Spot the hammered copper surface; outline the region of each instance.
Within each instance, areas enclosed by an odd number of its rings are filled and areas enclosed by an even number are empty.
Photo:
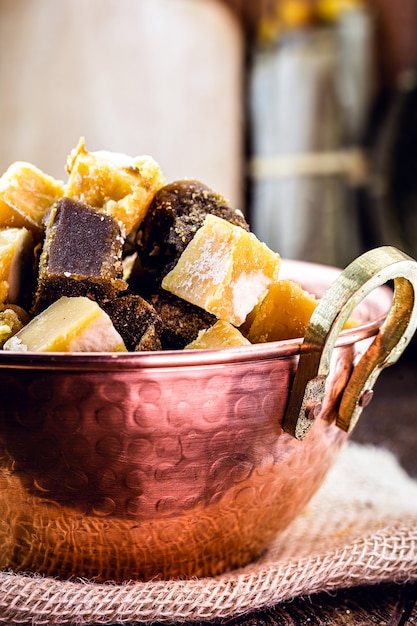
[[[64,577],[87,577],[101,581],[214,575],[242,565],[257,557],[277,534],[298,514],[316,491],[348,435],[334,425],[334,411],[357,356],[365,351],[387,308],[387,293],[381,290],[363,310],[364,318],[377,321],[347,333],[335,350],[323,408],[307,439],[299,441],[282,431],[281,424],[298,359],[299,341],[202,354],[92,355],[3,355],[0,360],[0,493],[0,529],[2,544],[0,567]],[[318,292],[323,287],[317,277],[313,284]]]

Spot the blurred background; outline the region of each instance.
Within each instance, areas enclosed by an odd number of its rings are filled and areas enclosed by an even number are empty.
[[[246,213],[255,233],[282,256],[343,266],[362,251],[375,245],[392,244],[417,257],[417,35],[417,1],[409,0],[234,0],[0,0],[0,172],[17,160],[29,161],[55,177],[65,179],[66,157],[82,135],[90,151],[103,149],[135,155],[150,154],[159,162],[168,181],[192,176],[215,188]]]

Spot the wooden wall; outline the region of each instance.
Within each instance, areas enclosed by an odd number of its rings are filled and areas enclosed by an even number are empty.
[[[64,178],[66,157],[81,135],[85,136],[87,148],[91,150],[106,149],[134,155],[151,154],[161,165],[168,180],[187,177],[199,178],[228,197],[234,205],[241,205],[244,112],[243,107],[243,70],[244,46],[241,23],[233,12],[219,0],[71,0],[0,0],[0,169],[2,173],[14,160],[27,160],[56,176]]]

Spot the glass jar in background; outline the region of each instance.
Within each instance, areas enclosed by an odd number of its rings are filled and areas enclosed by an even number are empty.
[[[345,265],[363,251],[362,230],[359,198],[362,188],[366,185],[367,167],[362,141],[372,100],[374,84],[372,15],[361,2],[344,3],[344,9],[331,15],[319,14],[320,2],[313,10],[306,0],[310,12],[299,13],[300,20],[282,24],[275,39],[258,43],[252,54],[249,100],[252,156],[250,165],[251,187],[250,219],[255,233],[284,257],[341,266]],[[280,10],[286,3],[280,2]]]

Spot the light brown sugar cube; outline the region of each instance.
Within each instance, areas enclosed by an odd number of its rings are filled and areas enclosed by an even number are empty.
[[[244,337],[238,329],[225,320],[218,320],[212,327],[200,331],[196,339],[185,347],[186,350],[197,349],[210,349],[232,347],[250,345],[250,341]]]
[[[119,224],[125,236],[137,228],[145,216],[154,195],[166,182],[160,167],[152,157],[146,155],[133,157],[118,153],[103,150],[90,153],[86,148],[82,137],[78,145],[71,153],[67,161],[67,169],[69,176],[66,188],[66,195],[71,198],[93,207],[114,218]]]
[[[266,295],[250,315],[252,322],[246,335],[251,343],[256,343],[274,341],[303,337],[312,314],[318,303],[317,298],[303,289],[297,282],[290,280],[280,280],[270,286]]]
[[[18,303],[23,299],[27,281],[30,277],[34,262],[33,245],[33,238],[30,232],[25,228],[0,228],[0,302]]]
[[[122,339],[114,327],[109,316],[102,310],[96,302],[86,297],[69,297],[63,296],[34,318],[15,335],[4,343],[3,349],[11,351],[58,352],[127,352],[126,348]]]
[[[179,297],[212,313],[219,319],[225,320],[236,326],[240,326],[272,282],[277,280],[280,267],[280,256],[273,252],[252,233],[247,232],[243,229],[213,215],[208,215],[204,222],[184,251],[173,269],[162,281],[162,287]]]
[[[29,163],[23,162],[14,162],[0,178],[0,227],[26,227],[38,238],[43,232],[43,219],[45,214],[56,201],[64,195],[64,183],[45,174],[41,170]]]

